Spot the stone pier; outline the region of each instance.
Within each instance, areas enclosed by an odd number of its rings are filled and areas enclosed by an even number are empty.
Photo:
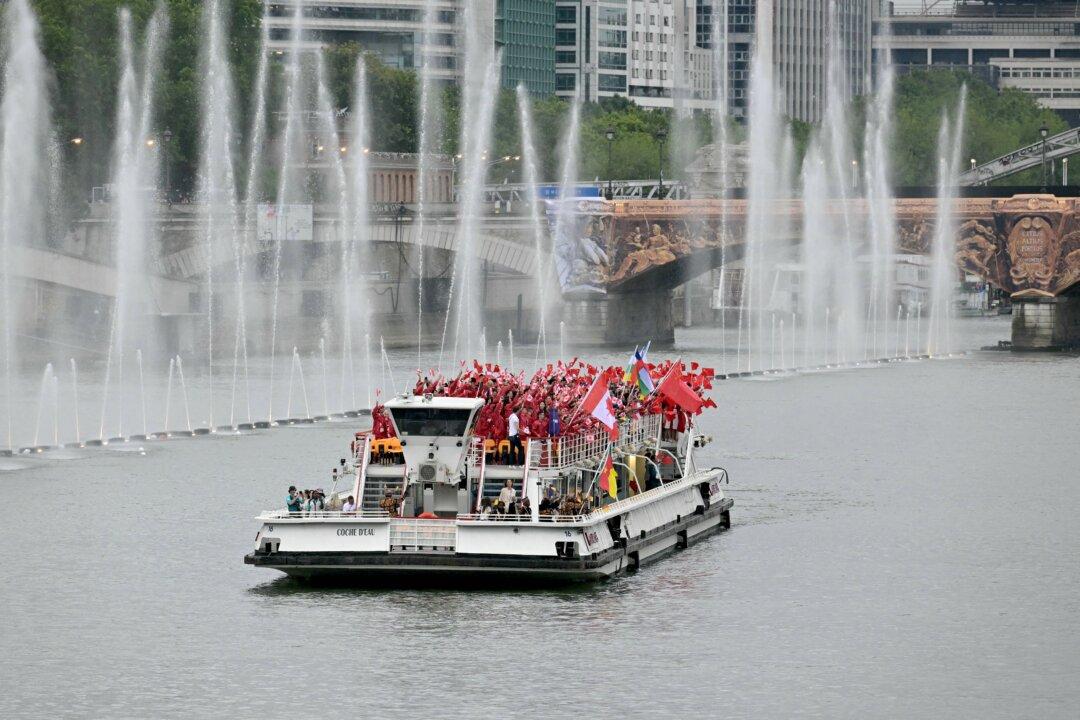
[[[671,346],[675,338],[672,305],[672,292],[668,290],[658,290],[611,294],[607,297],[607,321],[604,333],[606,343],[625,346],[631,346],[651,340],[655,346]]]
[[[1029,297],[1013,299],[1012,333],[1012,347],[1017,350],[1056,350],[1074,348],[1080,348],[1080,295],[1071,293],[1052,297]]]

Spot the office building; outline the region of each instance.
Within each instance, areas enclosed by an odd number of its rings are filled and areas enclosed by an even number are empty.
[[[569,98],[580,88],[585,98],[592,100],[622,94],[647,107],[675,107],[681,100],[693,110],[715,107],[714,65],[713,42],[726,43],[729,112],[737,117],[745,116],[749,101],[750,66],[757,33],[763,30],[771,35],[775,76],[783,99],[785,115],[807,121],[819,121],[824,103],[825,71],[829,32],[829,0],[726,0],[727,32],[714,39],[716,15],[726,12],[720,0],[560,0],[556,4],[556,93]],[[837,0],[838,38],[847,69],[847,93],[852,96],[865,92],[869,75],[872,0]]]
[[[555,89],[553,39],[556,0],[434,0],[435,20],[429,27],[425,22],[426,0],[281,0],[270,5],[269,16],[271,51],[285,53],[291,46],[291,35],[297,4],[301,5],[302,47],[312,49],[331,43],[355,43],[390,67],[405,69],[420,68],[426,38],[431,44],[427,51],[435,78],[445,82],[458,82],[464,70],[464,19],[466,2],[474,4],[476,12],[487,17],[483,20],[494,42],[503,52],[502,81],[504,87],[512,88],[522,81],[533,94],[551,94]]]
[[[555,51],[554,46],[555,24],[555,0],[497,0],[495,12],[495,44],[502,52],[502,86],[508,88],[514,88],[523,82],[530,92],[537,95],[552,95],[555,91]]]
[[[925,10],[920,6],[893,4],[882,7],[875,19],[874,47],[875,57],[889,56],[898,72],[908,72],[914,69],[949,68],[970,71],[998,87],[1014,87],[1035,96],[1042,106],[1056,110],[1074,125],[1080,120],[1080,6],[1075,2],[1044,2],[999,0],[992,3],[957,0]]]

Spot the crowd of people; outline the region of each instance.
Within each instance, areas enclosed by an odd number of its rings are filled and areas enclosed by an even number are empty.
[[[326,508],[326,499],[324,491],[320,488],[299,490],[294,486],[289,486],[286,504],[287,510],[291,513],[308,513],[325,510]]]
[[[566,518],[590,513],[597,504],[591,492],[583,494],[579,488],[561,495],[554,484],[548,484],[538,505],[538,513],[541,519],[555,520],[561,517]],[[489,519],[511,518],[515,516],[531,516],[532,508],[530,497],[519,497],[513,481],[508,479],[496,497],[485,497],[481,499],[479,517]]]
[[[635,381],[624,382],[624,369],[616,366],[602,367],[586,363],[576,358],[568,362],[549,363],[527,379],[523,371],[515,373],[496,364],[474,362],[472,367],[463,367],[456,376],[450,377],[437,373],[419,376],[412,390],[415,395],[430,394],[437,397],[481,397],[485,402],[478,414],[473,431],[477,437],[499,441],[509,440],[515,457],[519,453],[522,440],[579,434],[599,428],[599,421],[580,408],[583,399],[598,376],[608,383],[617,419],[621,421],[661,413],[668,425],[686,422],[685,414],[669,399],[659,392],[642,396]],[[703,400],[702,408],[716,406],[704,393],[712,388],[714,370],[691,363],[680,368],[682,380]],[[392,437],[395,429],[380,404],[372,411],[373,431],[376,438]],[[672,370],[673,360],[655,364],[645,363],[649,373],[655,382]]]

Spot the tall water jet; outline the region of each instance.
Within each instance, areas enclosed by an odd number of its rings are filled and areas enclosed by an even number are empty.
[[[202,18],[204,38],[202,63],[201,132],[201,147],[198,177],[198,196],[202,203],[203,247],[206,259],[206,364],[208,376],[208,425],[214,429],[214,333],[215,267],[219,248],[231,250],[234,259],[242,253],[237,188],[233,152],[237,137],[233,112],[234,94],[227,49],[227,40],[220,0],[207,0]],[[233,366],[238,366],[236,355],[239,350],[239,328],[244,322],[238,316]],[[235,410],[230,406],[230,419]]]
[[[118,436],[123,436],[124,410],[124,391],[123,374],[129,331],[137,331],[140,318],[145,318],[150,306],[146,281],[146,249],[155,246],[155,224],[151,220],[157,174],[156,140],[151,137],[156,83],[160,65],[161,47],[167,24],[164,8],[160,3],[147,26],[141,78],[135,67],[131,14],[126,8],[120,11],[121,62],[123,70],[118,94],[112,201],[110,207],[115,236],[117,283],[109,333],[101,421],[101,437],[104,438],[112,367],[114,356],[116,361],[117,419]],[[140,335],[144,346],[156,347],[151,329],[143,327]]]
[[[837,233],[825,202],[809,196],[814,189],[822,191],[829,187],[828,176],[819,143],[815,140],[811,145],[804,159],[802,174],[802,183],[804,195],[803,214],[803,231],[800,246],[803,273],[800,297],[804,328],[804,355],[811,358],[818,350],[818,328],[824,317],[823,309],[829,305],[831,286],[829,281],[833,252],[833,243]]]
[[[245,241],[255,236],[257,223],[256,212],[261,195],[258,184],[263,165],[264,145],[266,133],[266,98],[269,70],[269,25],[268,21],[269,1],[264,0],[262,17],[259,56],[257,67],[251,126],[248,133],[249,151],[244,192],[245,201],[244,210],[243,237]],[[236,277],[236,293],[240,355],[243,365],[247,422],[252,422],[250,376],[248,361],[246,271],[246,253],[242,252],[238,242],[234,262]],[[234,389],[239,368],[234,367]]]
[[[17,367],[15,340],[15,324],[21,315],[19,304],[13,292],[12,246],[38,243],[45,235],[47,208],[42,200],[41,188],[48,182],[47,169],[43,162],[48,156],[51,135],[47,85],[48,71],[40,46],[38,23],[27,0],[10,0],[4,13],[3,46],[6,50],[3,78],[3,96],[0,102],[0,306],[2,332],[6,442],[9,451],[14,449],[13,410],[14,401],[13,374]]]
[[[463,172],[459,203],[458,239],[453,282],[457,285],[455,345],[466,358],[475,355],[476,335],[481,327],[483,312],[476,241],[480,228],[484,186],[486,182],[488,166],[487,155],[491,140],[491,129],[498,89],[501,51],[495,52],[487,26],[490,21],[483,12],[482,3],[466,3],[464,13],[465,48],[460,142]]]
[[[335,227],[339,244],[339,264],[340,284],[338,293],[340,305],[337,311],[342,352],[341,381],[338,395],[343,405],[346,377],[352,379],[348,372],[352,352],[351,341],[353,305],[351,295],[349,264],[351,259],[354,240],[352,209],[350,202],[350,189],[345,166],[348,149],[343,143],[337,125],[335,109],[326,82],[326,73],[324,59],[320,53],[316,58],[316,125],[322,147],[330,149],[325,154],[331,168],[325,190],[337,211],[337,220]],[[363,111],[354,108],[354,113]],[[325,343],[320,336],[320,345]]]
[[[943,113],[938,148],[939,163],[935,226],[932,240],[930,273],[931,277],[930,302],[926,343],[926,353],[930,356],[951,353],[951,321],[954,310],[952,301],[956,283],[955,247],[956,227],[953,194],[958,183],[966,108],[967,85],[962,87],[951,128],[947,113]]]
[[[442,134],[442,116],[440,100],[434,81],[432,49],[435,43],[436,23],[438,19],[438,10],[435,0],[424,0],[424,28],[421,41],[420,88],[419,152],[416,191],[417,214],[416,218],[417,304],[417,366],[421,365],[421,349],[423,340],[424,284],[424,246],[422,240],[426,227],[427,216],[429,212],[429,182]]]
[[[536,358],[537,365],[541,357],[547,360],[546,314],[547,296],[547,270],[544,251],[545,229],[538,190],[539,182],[534,141],[531,107],[525,85],[520,83],[516,88],[523,162],[529,207],[529,219],[533,234],[533,240],[537,266],[535,270],[537,289],[537,300],[539,313]]]
[[[365,151],[370,141],[371,128],[366,65],[362,56],[357,62],[354,81],[353,104],[350,128],[350,141],[353,152],[349,152],[349,202],[351,206],[350,229],[342,250],[342,310],[344,314],[342,356],[343,379],[347,364],[350,381],[350,409],[356,409],[355,337],[367,337],[371,331],[371,312],[367,297],[368,290],[365,272],[353,272],[357,267],[366,271],[372,266],[373,258],[371,231],[369,176],[369,157]],[[341,388],[342,403],[345,397],[343,380]],[[359,323],[355,317],[358,308],[360,313]],[[370,383],[370,373],[364,382]]]
[[[286,230],[284,226],[286,215],[286,206],[291,200],[296,182],[293,176],[293,156],[301,135],[300,116],[301,93],[303,88],[301,55],[303,4],[297,2],[292,21],[287,74],[285,125],[281,147],[280,174],[276,197],[276,220],[272,272],[271,326],[269,382],[267,421],[273,423],[273,405],[281,271],[281,264]]]
[[[742,296],[739,315],[740,334],[745,317],[747,340],[747,370],[752,369],[752,356],[755,343],[762,344],[766,292],[773,269],[770,240],[776,235],[777,210],[776,205],[782,194],[778,189],[781,183],[779,168],[781,142],[780,107],[773,71],[773,0],[763,0],[757,4],[757,28],[752,60],[749,119],[749,171],[746,243]],[[755,312],[759,313],[756,337],[753,330]]]
[[[728,78],[729,2],[720,2],[721,12],[716,12],[715,2],[713,8],[711,37],[712,53],[713,89],[715,101],[713,113],[714,141],[720,156],[721,197],[728,197],[729,166],[728,149],[728,103],[729,99]],[[727,374],[726,340],[727,324],[726,286],[727,262],[727,243],[729,238],[726,203],[722,203],[718,232],[721,243],[721,258],[719,271],[720,333],[721,373]]]
[[[826,93],[823,126],[824,156],[829,172],[830,196],[839,200],[838,243],[833,261],[833,295],[837,306],[835,339],[839,358],[844,360],[863,356],[862,321],[865,313],[857,263],[857,247],[863,234],[849,200],[857,196],[855,160],[851,151],[850,128],[847,115],[851,99],[846,81],[847,68],[842,51],[839,11],[835,0],[830,0],[828,7],[828,52],[826,68]]]
[[[893,265],[896,248],[896,224],[895,209],[889,179],[891,172],[889,147],[892,136],[892,120],[894,89],[894,74],[889,53],[883,53],[880,62],[877,89],[866,124],[866,145],[864,155],[864,180],[866,187],[871,245],[871,268],[869,308],[871,316],[872,347],[875,358],[887,352],[890,316],[895,294]]]

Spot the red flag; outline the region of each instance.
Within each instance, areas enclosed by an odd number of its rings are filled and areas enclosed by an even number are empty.
[[[657,392],[667,398],[677,406],[687,412],[693,414],[699,413],[704,402],[686,383],[682,378],[681,363],[676,363],[660,381],[657,387]]]
[[[607,428],[613,439],[618,439],[618,427],[615,415],[613,401],[607,388],[608,378],[606,371],[598,374],[582,403],[582,408]]]

